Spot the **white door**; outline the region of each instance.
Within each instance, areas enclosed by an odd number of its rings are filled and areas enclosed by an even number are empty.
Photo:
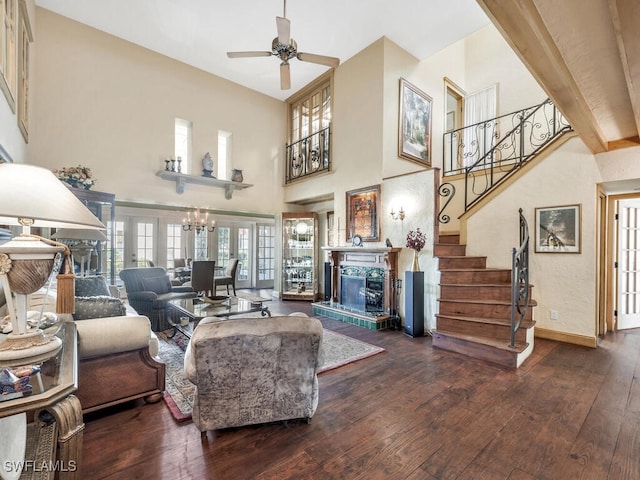
[[[236,280],[236,288],[251,288],[253,285],[252,277],[253,265],[253,245],[252,238],[253,226],[250,224],[224,224],[218,223],[216,227],[215,234],[217,237],[217,250],[216,267],[225,268],[230,258],[238,258],[239,264]]]
[[[157,260],[157,250],[158,222],[157,218],[131,217],[122,218],[124,229],[124,268],[139,267],[148,267],[156,264]]]
[[[271,224],[257,224],[257,245],[256,268],[256,288],[273,288],[274,284],[275,274],[275,226]]]
[[[617,329],[640,328],[640,199],[619,200],[618,209],[618,284]]]

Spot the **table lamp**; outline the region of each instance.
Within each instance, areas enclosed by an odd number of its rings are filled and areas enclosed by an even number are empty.
[[[30,328],[27,323],[27,297],[43,286],[51,275],[56,258],[66,247],[30,234],[30,227],[90,229],[105,229],[105,227],[67,187],[50,171],[44,168],[31,165],[0,163],[0,225],[20,225],[24,228],[21,235],[0,246],[0,282],[4,290],[13,330],[0,345],[0,366],[13,366],[39,362],[53,356],[61,346],[61,340],[53,335],[47,335],[37,328]],[[16,304],[14,309],[12,293]]]
[[[107,241],[107,236],[101,230],[63,228],[58,230],[50,237],[59,240],[65,240],[74,256],[80,257],[80,276],[85,276],[85,264],[94,249],[97,241]]]

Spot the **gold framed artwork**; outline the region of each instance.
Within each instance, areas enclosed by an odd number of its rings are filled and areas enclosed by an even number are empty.
[[[431,130],[432,98],[428,95],[404,79],[400,77],[399,122],[398,156],[415,162],[427,167],[431,167]]]
[[[379,219],[380,189],[380,185],[376,185],[346,192],[346,205],[347,209],[346,214],[347,223],[346,236],[347,241],[351,240],[357,235],[363,241],[378,241],[380,237]]]
[[[571,205],[537,208],[535,210],[535,252],[540,253],[581,253],[581,204],[576,205]]]

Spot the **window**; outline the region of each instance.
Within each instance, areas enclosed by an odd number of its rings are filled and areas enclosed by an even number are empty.
[[[285,183],[310,175],[330,170],[330,135],[332,95],[332,70],[324,75],[287,101],[288,109],[289,135],[289,142],[286,148]]]
[[[175,118],[175,147],[176,171],[183,173],[188,173],[191,158],[192,144],[192,122],[185,119]]]
[[[16,53],[17,35],[16,23],[17,19],[17,0],[2,0],[2,6],[1,18],[2,22],[2,31],[0,37],[0,44],[1,49],[0,54],[0,88],[3,92],[12,111],[15,111],[16,86],[17,78],[16,67],[17,57]]]
[[[229,262],[231,245],[230,244],[231,229],[228,227],[219,227],[216,229],[218,237],[218,253],[216,265],[223,268],[226,268]]]
[[[26,5],[22,0],[20,6],[19,50],[18,79],[18,103],[17,116],[19,128],[26,142],[28,142],[29,116],[28,117],[29,95],[30,44],[33,40],[31,28]]]
[[[465,97],[464,102],[464,123],[465,127],[478,124],[478,128],[469,130],[468,133],[472,138],[465,138],[464,157],[465,167],[469,167],[475,163],[491,150],[493,146],[496,133],[496,124],[493,120],[497,114],[497,83]],[[479,169],[484,167],[478,164]],[[489,160],[485,159],[485,163]]]
[[[226,180],[230,179],[230,175],[232,162],[232,133],[220,130],[218,133],[218,159],[217,178]]]
[[[182,224],[167,224],[167,268],[172,269],[175,267],[174,262],[174,258],[183,258],[181,253],[182,247]]]
[[[115,246],[111,245],[111,236],[107,235],[107,264],[111,266],[111,261],[112,255],[115,255],[115,278],[119,280],[119,274],[125,267],[125,261],[124,263],[125,253],[124,247],[125,241],[125,223],[122,221],[115,221]],[[109,231],[112,227],[113,228],[110,221],[107,227]]]
[[[292,144],[329,127],[331,122],[331,78],[325,78],[317,85],[312,84],[309,91],[308,89],[294,99],[289,101],[290,121],[291,125],[290,136],[290,143]]]

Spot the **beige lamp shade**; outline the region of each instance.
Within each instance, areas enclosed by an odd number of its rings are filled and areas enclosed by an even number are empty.
[[[18,219],[33,219],[33,227],[77,228],[88,229],[105,229],[104,225],[87,208],[50,170],[33,165],[0,163],[0,225],[17,225],[22,224]]]

